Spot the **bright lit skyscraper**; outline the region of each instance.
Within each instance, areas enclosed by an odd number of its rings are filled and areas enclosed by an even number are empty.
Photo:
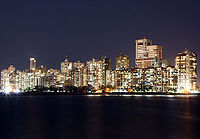
[[[1,88],[4,93],[16,92],[20,92],[19,91],[21,87],[21,72],[19,71],[15,71],[15,68],[12,64],[8,69],[4,69],[1,73]]]
[[[36,59],[32,57],[30,57],[30,71],[35,71],[36,69]]]
[[[78,62],[73,63],[73,85],[77,87],[82,87],[84,82],[84,68],[85,64],[80,62],[81,61],[76,61]]]
[[[102,60],[98,60],[93,58],[92,60],[86,62],[87,64],[87,77],[88,85],[90,85],[94,87],[96,89],[98,89],[103,86],[103,64]]]
[[[196,54],[191,51],[190,52],[187,48],[184,52],[178,54],[175,59],[175,67],[178,71],[178,90],[181,91],[185,91],[187,92],[198,89],[197,88],[197,58]]]
[[[66,57],[64,62],[61,62],[61,73],[67,73],[71,71],[72,69],[72,62],[69,62],[67,58],[68,57]]]
[[[65,61],[63,62],[61,62],[61,72],[64,76],[64,84],[67,85],[72,85],[73,83],[73,79],[72,78],[73,76],[72,75],[73,63],[69,61],[68,61],[67,57],[65,57]]]
[[[136,66],[140,68],[144,68],[153,67],[154,63],[156,59],[160,59],[160,61],[163,57],[163,50],[162,46],[156,45],[152,45],[152,40],[151,40],[144,38],[142,39],[136,40],[136,55],[135,62]]]

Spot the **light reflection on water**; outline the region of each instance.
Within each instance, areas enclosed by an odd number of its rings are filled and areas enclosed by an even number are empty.
[[[122,96],[115,97],[113,96],[103,96],[99,97],[81,96],[24,96],[17,97],[15,96],[5,97],[0,97],[0,108],[1,112],[0,116],[1,124],[0,123],[1,138],[62,138],[60,137],[67,138],[195,138],[199,136],[200,122],[200,97],[179,97],[147,96],[133,97],[129,95],[128,97]]]

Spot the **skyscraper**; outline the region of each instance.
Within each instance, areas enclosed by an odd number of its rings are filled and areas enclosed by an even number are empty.
[[[107,76],[106,78],[107,74],[107,71],[108,73],[111,69],[112,71],[112,63],[111,59],[110,59],[105,56],[104,55],[101,59],[102,61],[103,67],[102,65],[103,71],[103,78],[104,84],[102,85],[106,86],[106,82]]]
[[[103,63],[103,70],[111,70],[112,68],[112,63],[111,59],[107,58],[109,57],[103,56],[101,59]]]
[[[6,93],[15,92],[19,92],[19,91],[21,87],[21,72],[19,71],[15,71],[15,68],[12,64],[8,69],[4,69],[1,73],[1,87],[2,91]]]
[[[30,57],[30,71],[35,71],[36,69],[36,59],[32,57]]]
[[[198,89],[197,88],[197,58],[196,54],[191,51],[190,52],[187,48],[184,52],[178,54],[175,59],[175,68],[177,69],[178,73],[178,91],[185,91],[187,92]]]
[[[65,57],[65,61],[63,62],[61,62],[61,73],[67,73],[71,71],[72,69],[72,62],[69,62],[67,58],[68,57]]]
[[[121,54],[119,55],[121,56],[117,56],[116,59],[116,70],[128,69],[130,67],[129,63],[130,65],[130,61],[129,56]]]
[[[73,63],[73,85],[77,87],[80,87],[81,86],[82,88],[83,84],[83,78],[84,80],[83,75],[84,65],[85,67],[84,63],[79,62],[81,61],[76,61],[78,62]]]
[[[86,62],[87,64],[87,77],[88,85],[90,85],[94,87],[96,89],[98,89],[103,86],[103,64],[102,60],[98,60],[93,58],[92,60]]]
[[[158,59],[162,60],[163,57],[162,52],[163,54],[162,46],[157,45],[153,45],[152,42],[152,40],[144,38],[142,39],[136,40],[136,54],[135,63],[138,68],[144,68],[153,67],[155,60]]]
[[[73,81],[72,76],[73,78],[72,74],[72,70],[73,66],[72,62],[68,61],[67,57],[66,57],[64,62],[61,62],[61,72],[65,77],[64,81],[65,79],[65,84],[68,85],[72,85],[73,83],[72,84]]]
[[[9,93],[11,91],[10,86],[10,79],[9,74],[10,76],[9,70],[5,69],[1,71],[1,90],[6,93]]]

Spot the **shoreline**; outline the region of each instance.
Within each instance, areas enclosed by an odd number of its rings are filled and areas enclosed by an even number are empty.
[[[159,92],[161,93],[157,92],[119,92],[103,93],[75,93],[59,92],[30,92],[14,93],[10,93],[8,94],[0,92],[0,96],[52,96],[50,95],[55,96],[150,96],[148,97],[155,96],[200,96],[200,93],[175,93]]]

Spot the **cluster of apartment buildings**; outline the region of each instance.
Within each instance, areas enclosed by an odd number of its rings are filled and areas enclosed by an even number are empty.
[[[135,66],[130,67],[130,61],[129,56],[121,54],[116,57],[116,67],[114,70],[112,67],[112,60],[105,56],[99,59],[92,59],[85,63],[79,62],[81,61],[73,62],[70,61],[66,58],[61,64],[61,70],[53,69],[48,69],[44,66],[36,67],[37,63],[35,58],[31,57],[30,60],[30,69],[22,71],[16,70],[12,64],[8,69],[4,69],[1,73],[1,88],[3,92],[21,92],[31,90],[36,87],[56,87],[61,88],[65,86],[73,86],[77,87],[90,86],[94,88],[95,90],[108,89],[111,91],[133,91],[141,92],[145,91],[154,92],[191,92],[197,90],[197,58],[196,54],[192,52],[187,49],[183,52],[178,54],[175,58],[175,66],[168,65],[167,60],[163,59],[163,47],[161,46],[152,44],[152,40],[145,38],[136,40],[136,51]]]

